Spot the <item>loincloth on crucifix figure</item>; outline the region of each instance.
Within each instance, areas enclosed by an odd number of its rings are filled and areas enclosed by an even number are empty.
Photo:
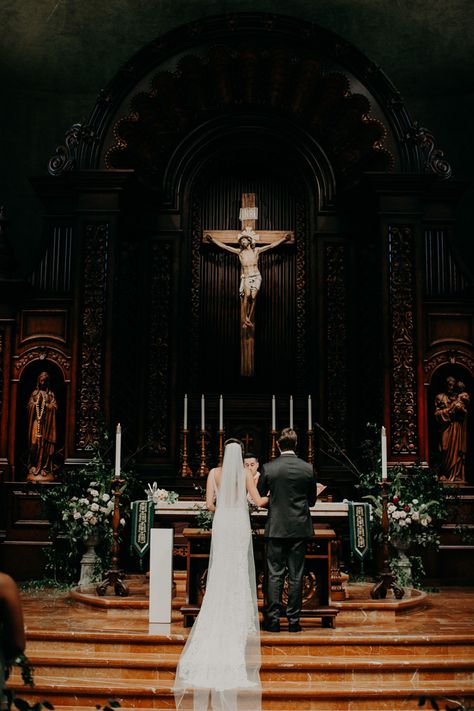
[[[241,266],[241,274],[239,290],[239,295],[241,303],[241,375],[248,376],[254,375],[255,306],[257,297],[262,283],[262,278],[259,268],[259,255],[274,248],[285,242],[294,242],[294,233],[285,231],[262,231],[258,234],[253,230],[258,216],[258,209],[255,205],[255,194],[251,193],[242,194],[242,208],[240,212],[240,220],[242,224],[242,230],[237,235],[230,231],[204,231],[204,239],[227,251],[237,255]],[[239,246],[231,246],[237,242]],[[256,245],[259,241],[263,246]]]

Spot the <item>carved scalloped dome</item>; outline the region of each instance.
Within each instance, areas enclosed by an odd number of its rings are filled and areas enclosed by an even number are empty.
[[[232,50],[222,47],[213,47],[204,58],[190,53],[181,58],[175,71],[163,71],[154,75],[149,92],[137,94],[132,98],[130,114],[116,122],[113,133],[114,142],[107,152],[105,160],[107,168],[132,168],[155,184],[161,179],[174,149],[185,136],[214,117],[231,114],[238,126],[239,113],[283,117],[291,124],[303,127],[320,145],[327,155],[339,180],[344,184],[355,182],[364,171],[387,171],[393,166],[393,157],[383,146],[387,131],[380,121],[370,116],[370,103],[364,95],[351,93],[348,78],[342,73],[325,71],[316,59],[297,56],[285,48],[261,50],[249,47]]]

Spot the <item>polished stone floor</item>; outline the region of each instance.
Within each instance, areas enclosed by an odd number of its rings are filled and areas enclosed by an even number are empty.
[[[319,620],[303,620],[303,632],[290,634],[283,623],[281,634],[261,633],[262,659],[261,675],[264,711],[410,711],[417,708],[419,697],[426,694],[438,698],[441,709],[445,709],[445,696],[468,705],[474,698],[474,589],[445,589],[425,595],[407,595],[402,606],[396,606],[391,598],[385,603],[369,601],[370,585],[350,585],[348,604],[343,604],[334,629],[322,628]],[[179,597],[174,600],[172,622],[169,626],[149,626],[145,579],[141,590],[124,601],[110,596],[92,605],[79,602],[67,593],[49,590],[22,593],[28,642],[26,651],[35,668],[35,689],[20,692],[32,702],[44,697],[53,703],[57,711],[83,711],[114,698],[125,708],[172,710],[174,706],[172,687],[177,661],[188,632],[183,626],[179,607],[183,599],[182,580],[178,588]],[[17,690],[21,682],[16,671],[11,682]]]

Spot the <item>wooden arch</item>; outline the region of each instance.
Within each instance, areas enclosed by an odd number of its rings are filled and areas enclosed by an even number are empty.
[[[450,168],[429,131],[412,120],[405,108],[400,95],[383,72],[357,49],[330,31],[297,18],[259,13],[234,13],[200,20],[174,30],[147,45],[125,64],[106,88],[102,90],[87,122],[74,124],[48,164],[50,174],[56,176],[73,169],[134,168],[154,187],[159,186],[168,160],[186,133],[218,116],[233,114],[237,120],[242,111],[258,116],[280,116],[305,130],[316,140],[333,164],[335,173],[342,184],[355,183],[363,172],[371,170],[437,174],[445,178],[450,177]],[[361,93],[352,93],[350,87],[352,79],[361,87]]]

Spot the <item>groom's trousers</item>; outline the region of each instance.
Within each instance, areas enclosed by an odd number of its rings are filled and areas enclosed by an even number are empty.
[[[265,619],[268,624],[278,624],[282,609],[282,595],[285,576],[288,575],[288,602],[286,608],[286,615],[290,624],[299,623],[302,605],[302,594],[306,547],[307,539],[275,538],[267,538],[266,545],[266,598]]]

